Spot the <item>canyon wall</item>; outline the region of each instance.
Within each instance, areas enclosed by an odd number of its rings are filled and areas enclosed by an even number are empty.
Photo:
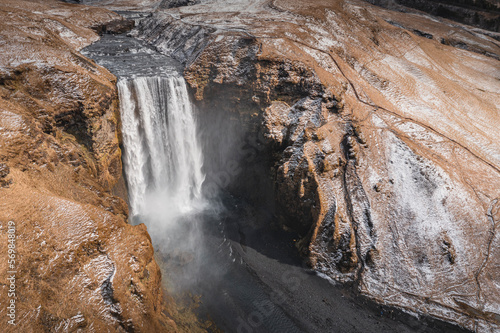
[[[499,43],[487,34],[469,27],[421,14],[390,11],[359,1],[255,1],[204,2],[193,6],[159,10],[140,24],[134,34],[155,46],[158,51],[175,57],[186,65],[185,76],[202,112],[216,113],[214,109],[241,120],[241,131],[254,140],[258,158],[267,168],[261,177],[273,177],[276,212],[283,226],[303,235],[298,245],[317,271],[341,282],[353,282],[362,293],[382,303],[398,306],[419,314],[431,315],[479,332],[492,332],[500,329],[500,295],[496,286],[500,270],[497,226],[500,219],[500,149],[498,131],[500,98]],[[251,186],[253,179],[244,173],[234,179],[248,185],[229,185],[239,195],[258,197],[264,186]]]
[[[77,52],[99,38],[96,32],[121,19],[118,15],[103,9],[67,4],[57,1],[23,1],[13,0],[0,3],[0,240],[0,251],[5,257],[0,259],[0,312],[3,332],[112,332],[146,332],[175,331],[175,325],[168,316],[161,285],[160,270],[154,259],[151,241],[144,225],[132,226],[127,223],[128,209],[125,200],[111,194],[114,185],[122,181],[121,151],[119,147],[119,112],[115,76]],[[5,282],[13,269],[15,273],[15,326],[7,324],[10,285]],[[8,266],[8,229],[15,223],[16,247],[15,264]]]

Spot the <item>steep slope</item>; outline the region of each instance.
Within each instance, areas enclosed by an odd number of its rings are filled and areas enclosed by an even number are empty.
[[[12,1],[0,3],[0,167],[2,171],[0,177],[0,253],[4,256],[0,262],[0,300],[2,317],[7,318],[7,304],[15,300],[15,326],[2,322],[2,332],[43,332],[47,331],[130,332],[175,331],[175,324],[166,316],[159,268],[154,259],[151,241],[144,225],[134,226],[127,224],[128,207],[123,200],[111,194],[111,190],[121,177],[122,171],[118,124],[119,120],[116,80],[108,71],[78,53],[79,49],[100,38],[94,31],[121,17],[106,10],[66,4],[56,1]],[[15,234],[15,263],[10,267],[7,259],[9,234]],[[15,297],[9,296],[10,284],[5,284],[10,271],[15,271]]]
[[[304,237],[299,243],[315,269],[339,281],[354,281],[361,292],[379,301],[454,322],[472,330],[486,332],[500,329],[500,297],[496,285],[499,273],[497,224],[499,220],[500,150],[498,131],[500,97],[499,42],[468,27],[418,14],[388,11],[360,1],[263,1],[207,1],[199,5],[159,11],[142,23],[136,33],[164,53],[172,55],[186,64],[185,75],[203,112],[226,112],[229,117],[239,116],[248,141],[253,140],[258,163],[271,163],[266,172],[274,178],[276,204],[284,225],[300,232]],[[240,195],[262,197],[261,187],[251,185],[257,176],[245,159],[241,164],[245,171],[233,179],[233,188]],[[443,39],[456,41],[442,44]]]

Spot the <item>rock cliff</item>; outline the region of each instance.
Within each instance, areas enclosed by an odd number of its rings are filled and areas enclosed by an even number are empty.
[[[386,10],[357,0],[329,1],[227,1],[206,1],[193,6],[159,10],[141,23],[135,33],[164,53],[173,56],[186,64],[185,76],[203,113],[223,113],[246,134],[244,141],[255,150],[257,157],[251,162],[265,167],[260,175],[247,162],[241,163],[244,170],[229,186],[239,194],[262,199],[264,188],[256,179],[272,177],[277,214],[285,227],[298,231],[303,236],[298,244],[315,269],[339,281],[352,281],[362,293],[382,303],[398,306],[419,314],[428,314],[479,332],[492,332],[500,329],[499,259],[497,226],[500,219],[500,142],[498,134],[500,95],[500,43],[483,31],[416,12],[408,13]]]
[[[5,283],[10,271],[15,271],[15,326],[2,322],[2,332],[117,332],[175,331],[175,325],[166,315],[159,268],[154,259],[151,241],[144,225],[134,226],[127,224],[128,207],[124,200],[111,194],[112,188],[120,181],[122,170],[119,142],[119,120],[116,78],[103,68],[78,53],[80,49],[99,38],[96,32],[112,21],[121,20],[119,16],[106,10],[62,3],[58,1],[6,1],[0,4],[0,191],[0,253],[6,256],[0,259],[0,314],[7,319],[10,284]],[[16,247],[15,262],[11,268],[7,260],[9,227],[15,223]]]

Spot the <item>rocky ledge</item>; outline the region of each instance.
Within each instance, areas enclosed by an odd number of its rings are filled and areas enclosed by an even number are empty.
[[[416,12],[408,13],[386,10],[358,0],[328,1],[323,0],[303,1],[227,1],[222,6],[220,1],[206,1],[193,6],[159,10],[141,23],[135,33],[164,53],[174,56],[186,64],[185,76],[202,112],[225,112],[229,117],[245,119],[238,130],[247,132],[245,140],[253,140],[259,156],[255,161],[266,164],[261,175],[248,166],[232,186],[238,195],[262,197],[255,180],[271,177],[274,184],[274,200],[282,225],[300,232],[302,238],[298,244],[315,269],[338,281],[353,282],[362,293],[382,303],[402,307],[413,313],[431,315],[479,332],[492,332],[500,329],[500,293],[497,285],[500,274],[498,224],[500,220],[500,142],[498,134],[500,97],[499,42],[483,31]]]
[[[116,184],[123,184],[119,135],[119,120],[116,78],[103,68],[79,54],[78,50],[99,38],[96,32],[121,18],[110,11],[54,1],[33,1],[5,0],[0,5],[0,186],[0,251],[5,257],[0,260],[0,314],[5,318],[11,313],[7,306],[13,297],[8,296],[11,285],[5,282],[11,274],[15,274],[15,327],[2,322],[2,332],[125,332],[154,332],[175,330],[175,324],[168,318],[161,286],[160,270],[154,259],[151,241],[144,225],[134,226],[127,224],[128,207],[124,200],[111,194]],[[15,224],[15,264],[8,266],[8,236]]]

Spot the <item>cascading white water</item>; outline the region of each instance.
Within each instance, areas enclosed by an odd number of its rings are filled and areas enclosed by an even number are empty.
[[[198,139],[194,114],[184,79],[178,75],[168,77],[139,77],[128,79],[121,79],[118,83],[121,110],[123,141],[125,149],[124,154],[124,163],[127,176],[130,204],[133,215],[171,217],[182,215],[200,206],[202,202],[201,188],[205,177],[202,171],[202,151]]]

